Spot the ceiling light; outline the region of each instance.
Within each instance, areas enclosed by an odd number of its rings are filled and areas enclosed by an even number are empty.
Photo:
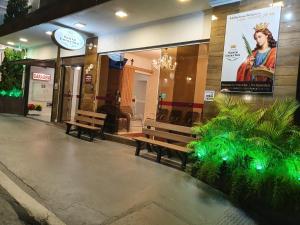
[[[8,41],[7,44],[10,45],[15,45],[15,43],[13,42]]]
[[[212,20],[213,21],[214,21],[218,19],[218,17],[214,15],[213,14],[211,18]]]
[[[271,3],[270,6],[272,7],[277,6],[284,7],[284,5],[283,1],[278,1],[280,2]]]
[[[189,0],[177,0],[181,3],[185,3],[191,1]]]
[[[79,22],[74,25],[74,26],[81,29],[85,27],[87,25]]]
[[[52,35],[52,31],[51,31],[44,32],[48,35],[51,36]]]
[[[28,42],[28,39],[22,38],[18,39],[22,42]]]
[[[124,18],[128,16],[128,14],[124,11],[120,10],[116,12],[115,15],[120,18]]]

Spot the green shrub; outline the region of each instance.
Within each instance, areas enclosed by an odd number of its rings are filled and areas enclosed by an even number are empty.
[[[198,141],[193,142],[188,145],[192,149],[191,156],[192,167],[189,172],[194,176],[220,189],[229,195],[233,201],[244,205],[254,205],[261,204],[266,207],[291,213],[300,213],[300,129],[293,124],[294,113],[300,105],[294,100],[287,99],[283,100],[276,100],[271,106],[261,109],[255,110],[248,104],[241,100],[223,95],[219,95],[215,101],[220,112],[218,116],[203,125],[198,125],[193,128],[194,133],[202,138]]]
[[[0,83],[0,90],[3,91],[21,90],[22,86],[22,85],[23,69],[24,71],[23,65],[20,65],[12,63],[12,61],[16,61],[19,60],[24,59],[25,55],[25,51],[20,51],[10,48],[6,48],[4,52],[4,58],[2,63],[0,67],[0,72],[2,75],[2,79]]]

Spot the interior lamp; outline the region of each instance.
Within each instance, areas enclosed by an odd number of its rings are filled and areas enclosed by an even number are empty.
[[[168,48],[165,48],[165,49],[161,58],[152,61],[152,65],[157,69],[162,68],[160,69],[165,69],[170,71],[173,72],[176,70],[177,64],[176,59],[168,54]]]

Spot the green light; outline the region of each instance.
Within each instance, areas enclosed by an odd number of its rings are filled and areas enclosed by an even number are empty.
[[[19,89],[15,88],[12,88],[14,89],[8,91],[2,90],[0,90],[0,96],[5,96],[14,97],[18,98],[23,96],[23,91]]]
[[[198,152],[197,155],[200,159],[202,156],[200,152]]]
[[[258,170],[262,170],[263,168],[263,166],[261,165],[256,165],[256,169]]]
[[[285,170],[289,176],[289,177],[293,179],[298,179],[296,180],[300,181],[300,159],[295,156],[292,156],[285,160]]]
[[[223,161],[227,161],[228,160],[228,156],[224,156],[223,158],[222,156]]]
[[[203,147],[200,142],[199,144],[196,145],[196,154],[199,159],[203,158],[205,157],[207,153],[204,145]]]
[[[1,90],[3,91],[0,91],[1,96],[5,96],[7,92],[5,90]]]

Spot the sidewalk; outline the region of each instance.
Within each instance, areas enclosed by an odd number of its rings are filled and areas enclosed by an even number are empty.
[[[16,211],[12,205],[12,201],[13,201],[7,193],[0,187],[0,225],[28,225],[30,224],[25,224],[19,217]]]
[[[257,224],[238,209],[233,206],[218,192],[206,185],[192,178],[183,172],[142,158],[134,155],[135,148],[117,143],[106,141],[97,141],[93,143],[81,140],[65,135],[64,131],[54,126],[25,118],[0,114],[0,168],[13,179],[21,187],[54,213],[68,225],[92,225],[101,224],[124,225],[211,225],[240,224],[251,225]]]

